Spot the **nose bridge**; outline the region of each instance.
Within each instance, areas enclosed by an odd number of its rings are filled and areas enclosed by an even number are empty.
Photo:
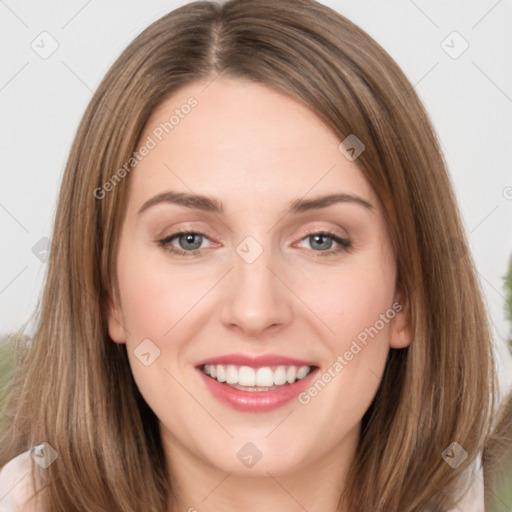
[[[268,238],[264,241],[259,241],[254,237],[248,236],[235,247],[233,258],[233,269],[230,273],[230,277],[228,298],[223,306],[223,322],[228,325],[236,325],[241,329],[251,334],[256,334],[271,326],[285,324],[290,321],[291,313],[290,295],[283,284],[274,273],[279,273],[278,255],[273,252]]]

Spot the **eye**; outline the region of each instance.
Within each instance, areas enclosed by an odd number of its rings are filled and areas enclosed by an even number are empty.
[[[352,246],[350,240],[339,237],[336,233],[321,231],[319,232],[308,232],[305,237],[302,238],[301,242],[309,239],[311,248],[316,252],[318,256],[323,256],[337,254],[343,251],[348,251]],[[333,245],[333,241],[338,246],[333,249],[331,249]]]
[[[158,240],[159,245],[163,247],[167,251],[171,253],[183,256],[194,256],[201,252],[202,244],[205,239],[208,239],[205,234],[193,231],[179,231],[179,232],[172,234],[164,239]],[[180,247],[171,244],[176,240]]]
[[[203,233],[183,230],[172,234],[163,239],[157,241],[160,246],[166,251],[173,254],[189,257],[199,255],[204,248],[203,242],[210,239]],[[336,234],[331,232],[319,231],[321,232],[308,232],[301,240],[301,242],[309,239],[311,248],[316,253],[316,256],[325,256],[337,254],[343,251],[348,251],[352,246],[350,241],[340,237]],[[173,245],[176,241],[180,247]],[[334,243],[336,248],[332,248]]]

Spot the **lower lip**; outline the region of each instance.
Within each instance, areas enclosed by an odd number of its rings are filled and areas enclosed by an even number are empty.
[[[197,368],[210,392],[219,400],[237,410],[247,412],[266,412],[274,410],[284,405],[294,399],[303,391],[307,388],[318,368],[315,368],[304,378],[291,384],[281,386],[275,390],[258,392],[242,391],[221,383],[205,374],[202,370]]]

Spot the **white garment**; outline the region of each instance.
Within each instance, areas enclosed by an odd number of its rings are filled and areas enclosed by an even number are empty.
[[[485,512],[484,486],[483,477],[483,468],[481,464],[481,455],[479,455],[473,464],[472,468],[468,469],[471,473],[470,477],[472,481],[470,489],[456,507],[448,512]]]
[[[0,472],[0,512],[45,512],[39,507],[37,510],[34,506],[23,508],[25,503],[31,494],[31,470],[30,449],[14,458],[5,465]]]

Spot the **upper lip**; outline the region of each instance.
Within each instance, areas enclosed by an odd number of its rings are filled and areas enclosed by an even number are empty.
[[[258,355],[237,353],[233,353],[214,357],[202,360],[195,366],[199,367],[204,365],[227,364],[241,366],[260,367],[286,365],[293,366],[316,366],[313,362],[276,354],[270,354]]]

